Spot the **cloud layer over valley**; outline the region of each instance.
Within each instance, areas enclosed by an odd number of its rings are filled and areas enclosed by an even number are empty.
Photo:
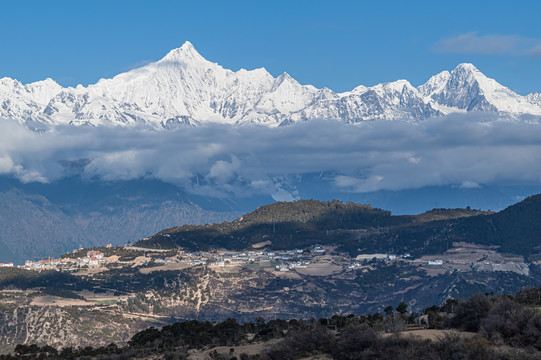
[[[254,194],[269,194],[279,198],[282,190],[275,179],[280,177],[326,172],[330,187],[346,192],[370,192],[380,190],[398,190],[447,185],[472,188],[487,184],[539,185],[541,181],[541,128],[537,121],[506,121],[483,114],[450,115],[413,124],[400,121],[374,121],[353,125],[332,121],[311,121],[278,128],[259,126],[233,126],[210,124],[198,127],[185,127],[170,131],[152,131],[134,128],[108,127],[58,127],[49,133],[38,134],[10,120],[0,120],[0,174],[14,176],[25,182],[48,182],[80,172],[84,177],[109,181],[142,178],[154,178],[178,185],[190,192],[214,197],[247,196]]]

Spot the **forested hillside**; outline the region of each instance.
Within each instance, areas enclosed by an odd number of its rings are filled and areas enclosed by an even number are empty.
[[[398,248],[391,237],[380,244],[371,242],[369,238],[380,236],[384,237],[392,231],[407,232],[411,229],[431,232],[451,222],[464,218],[489,214],[483,211],[467,209],[437,209],[415,216],[392,216],[390,212],[372,207],[368,205],[337,201],[322,202],[314,200],[301,200],[293,202],[280,202],[260,207],[253,212],[245,215],[231,222],[198,226],[187,225],[164,230],[150,238],[138,242],[137,246],[163,248],[172,248],[181,247],[190,250],[205,250],[213,248],[224,248],[234,250],[246,249],[254,245],[265,244],[274,249],[286,249],[303,248],[316,244],[340,244],[345,249],[355,250],[360,246],[365,247],[367,251],[380,251],[384,244],[389,250]],[[359,242],[359,233],[353,230],[363,230],[366,240]],[[409,251],[406,246],[401,251]]]

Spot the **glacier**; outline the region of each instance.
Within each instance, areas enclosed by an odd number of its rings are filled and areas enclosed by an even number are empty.
[[[541,115],[541,95],[537,93],[522,96],[486,76],[470,63],[459,64],[452,72],[444,71],[434,76],[421,86],[415,88],[405,79],[369,87],[359,86],[348,92],[336,93],[327,88],[318,89],[310,85],[302,85],[286,73],[275,78],[264,69],[231,71],[202,57],[189,41],[179,48],[172,50],[161,60],[118,75],[110,79],[100,79],[96,84],[65,88],[50,79],[24,85],[16,80],[7,77],[0,79],[0,118],[14,120],[35,131],[42,132],[51,130],[60,125],[113,126],[144,127],[156,130],[174,129],[183,126],[196,126],[207,123],[218,123],[234,125],[258,124],[273,127],[317,119],[332,120],[353,124],[376,120],[416,122],[455,113],[482,112],[513,119]]]

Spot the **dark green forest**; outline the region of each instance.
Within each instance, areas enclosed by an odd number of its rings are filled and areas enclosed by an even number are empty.
[[[497,247],[499,251],[519,254],[527,257],[541,253],[541,195],[534,195],[497,213],[469,209],[436,209],[417,215],[394,216],[389,212],[366,205],[334,200],[327,202],[308,200],[276,203],[264,206],[231,222],[199,226],[189,225],[164,230],[148,239],[139,241],[136,245],[141,247],[167,249],[181,248],[191,251],[208,250],[218,248],[234,250],[243,250],[261,242],[268,242],[268,248],[278,250],[304,248],[316,244],[339,244],[341,249],[351,254],[392,251],[398,254],[409,253],[413,256],[442,253],[454,242],[465,242]]]
[[[427,229],[438,228],[450,221],[455,221],[467,217],[486,215],[491,213],[469,209],[437,209],[418,215],[392,216],[390,212],[366,205],[349,202],[345,203],[336,200],[325,202],[313,200],[301,200],[292,202],[280,202],[264,206],[231,222],[199,226],[193,225],[186,225],[165,230],[148,239],[137,242],[136,246],[165,249],[180,247],[190,251],[208,250],[218,248],[241,250],[249,248],[255,244],[270,241],[269,247],[276,250],[303,248],[316,244],[341,244],[343,249],[356,252],[359,247],[372,251],[378,250],[376,238],[383,237],[394,242],[396,232],[408,231],[408,229]],[[359,242],[359,233],[354,230],[364,230],[363,237]],[[408,251],[407,246],[403,250]]]

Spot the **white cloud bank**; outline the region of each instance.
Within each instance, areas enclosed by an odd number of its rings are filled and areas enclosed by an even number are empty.
[[[270,194],[283,192],[271,179],[285,175],[326,172],[336,173],[329,184],[347,192],[368,192],[380,190],[397,190],[449,185],[471,188],[486,184],[541,184],[541,125],[536,121],[525,122],[496,120],[486,115],[452,115],[415,124],[385,121],[368,122],[355,126],[329,121],[312,121],[274,129],[256,126],[239,126],[210,125],[192,128],[182,128],[172,131],[153,131],[125,128],[62,127],[45,134],[37,134],[9,120],[0,120],[0,173],[15,176],[24,181],[51,181],[68,175],[65,160],[89,159],[84,164],[84,176],[106,180],[124,180],[138,178],[155,178],[182,186],[189,191],[212,196],[237,196],[266,193]]]

